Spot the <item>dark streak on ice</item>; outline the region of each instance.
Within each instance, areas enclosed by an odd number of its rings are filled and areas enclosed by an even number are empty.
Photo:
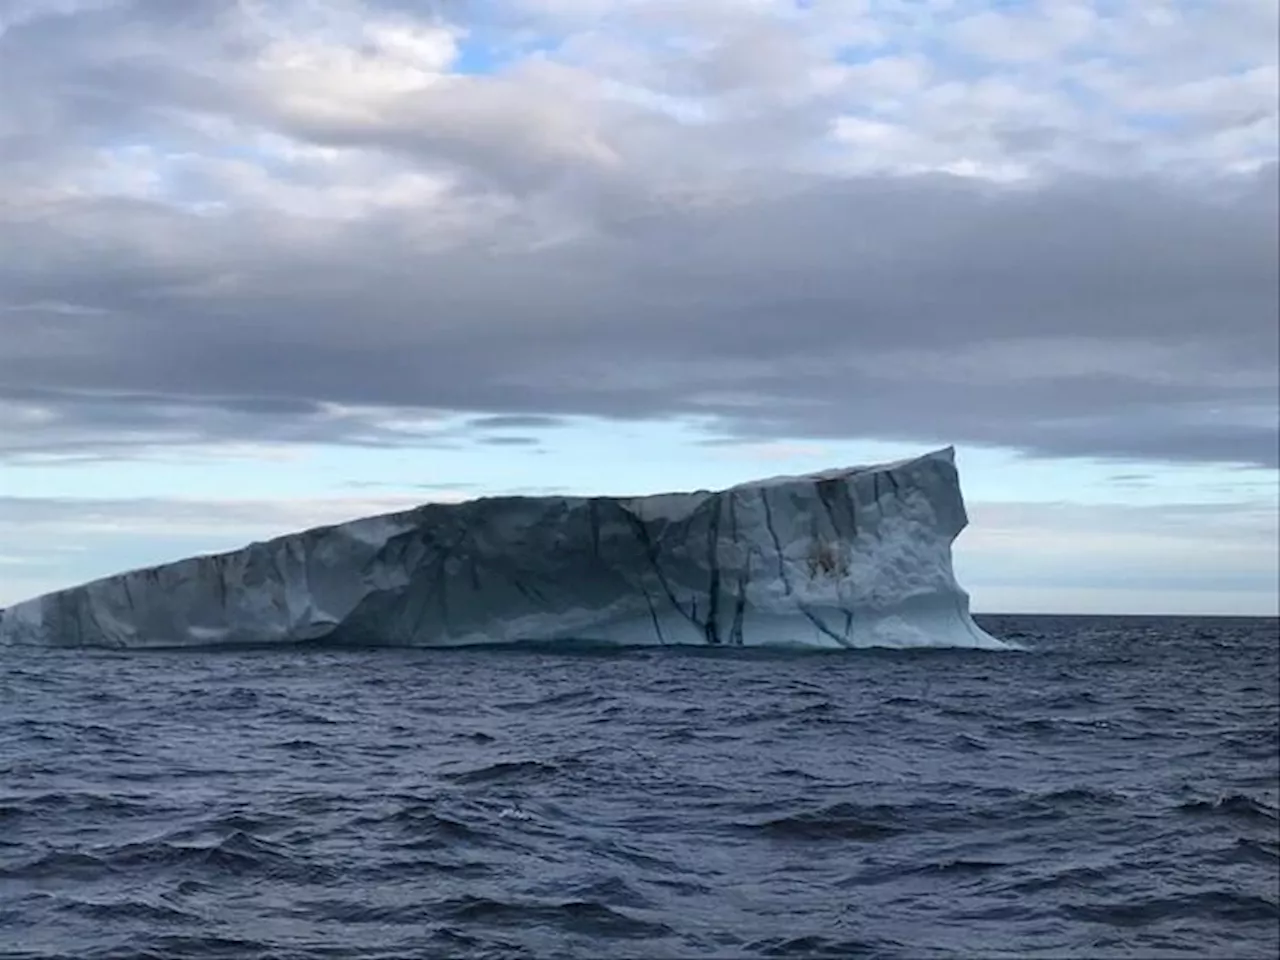
[[[764,510],[766,526],[774,544],[778,562],[780,576],[783,582],[786,595],[793,594],[793,589],[787,569],[784,553],[774,522],[768,496],[769,488],[763,485],[759,490],[759,495]]]

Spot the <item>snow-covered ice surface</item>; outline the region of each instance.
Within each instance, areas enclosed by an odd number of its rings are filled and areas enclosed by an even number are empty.
[[[450,646],[568,640],[640,645],[804,646],[825,648],[945,646],[1007,648],[976,625],[952,569],[951,544],[967,523],[952,448],[910,460],[753,482],[722,491],[629,498],[497,497],[450,505],[429,504],[411,510],[292,534],[232,551],[120,574],[23,602],[0,612],[0,643],[128,648],[317,642],[358,645]]]

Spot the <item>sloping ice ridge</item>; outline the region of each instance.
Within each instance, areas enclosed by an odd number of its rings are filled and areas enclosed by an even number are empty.
[[[794,645],[825,648],[942,646],[1006,649],[970,618],[968,596],[954,579],[950,544],[968,523],[951,447],[908,461],[753,482],[725,490],[628,498],[496,497],[449,505],[436,504],[292,534],[232,551],[119,574],[20,603],[0,613],[0,643],[129,648],[311,642],[354,644],[449,646],[572,639],[634,645],[675,644],[742,646]]]

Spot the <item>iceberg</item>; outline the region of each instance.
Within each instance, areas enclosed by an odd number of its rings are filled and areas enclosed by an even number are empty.
[[[1008,649],[971,620],[968,596],[954,578],[950,545],[968,523],[952,447],[907,461],[756,481],[723,490],[633,497],[489,497],[458,504],[426,504],[409,510],[291,534],[235,550],[128,572],[25,601],[0,612],[0,644],[129,648],[317,643],[435,647],[575,640],[625,645],[788,646],[831,648],[939,646]]]

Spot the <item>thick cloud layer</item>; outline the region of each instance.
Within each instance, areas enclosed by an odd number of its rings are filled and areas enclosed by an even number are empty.
[[[1048,0],[1009,10],[967,4],[597,1],[468,4],[31,0],[0,5],[0,458],[118,455],[167,443],[261,442],[421,443],[438,411],[473,412],[477,431],[535,428],[556,415],[706,418],[720,434],[749,437],[838,436],[1012,446],[1034,454],[1277,464],[1278,290],[1275,3],[1228,0],[1211,6],[1139,0],[1124,5]]]

